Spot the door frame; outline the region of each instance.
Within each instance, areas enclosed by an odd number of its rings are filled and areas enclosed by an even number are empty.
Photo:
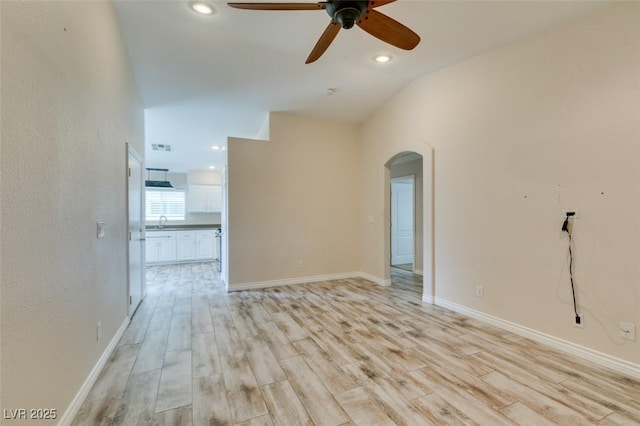
[[[144,299],[146,286],[145,279],[145,230],[144,226],[145,222],[144,167],[144,163],[143,159],[137,152],[130,143],[126,143],[127,151],[125,172],[126,176],[126,245],[127,267],[127,285],[126,304],[129,317],[132,317],[139,304],[132,308],[131,301],[131,255],[130,250],[131,236],[130,221],[131,215],[129,198],[130,190],[130,157],[136,158],[140,165],[140,222],[141,226],[140,233],[140,259],[141,301]]]
[[[229,213],[228,208],[229,204],[228,183],[228,166],[225,166],[222,171],[221,175],[222,179],[222,195],[221,218],[221,234],[219,238],[221,238],[219,247],[220,251],[218,254],[219,260],[219,264],[221,269],[220,276],[227,292],[229,289],[229,238],[228,223]]]

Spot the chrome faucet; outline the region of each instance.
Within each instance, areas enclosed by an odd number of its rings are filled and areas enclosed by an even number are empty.
[[[163,215],[162,214],[159,218],[158,225],[158,229],[162,229],[163,227],[162,222],[163,218],[165,222],[165,225],[168,220],[167,217]]]

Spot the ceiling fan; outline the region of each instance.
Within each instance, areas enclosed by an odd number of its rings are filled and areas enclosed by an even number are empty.
[[[325,10],[332,19],[311,52],[305,63],[308,64],[317,61],[327,49],[337,35],[341,28],[349,29],[356,25],[373,36],[396,47],[406,50],[412,50],[420,41],[420,37],[410,29],[390,17],[373,9],[393,2],[397,0],[353,1],[329,0],[316,3],[228,3],[229,6],[240,9],[257,10]]]

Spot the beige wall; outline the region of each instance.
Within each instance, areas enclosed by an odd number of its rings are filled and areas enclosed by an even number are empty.
[[[126,200],[126,141],[144,156],[143,112],[121,38],[114,9],[110,2],[3,2],[1,6],[1,140],[1,267],[2,369],[0,401],[3,409],[32,408],[56,409],[60,419],[112,338],[127,317]],[[106,237],[99,240],[95,237],[97,221],[106,222]],[[102,320],[104,336],[96,342],[96,323]],[[33,421],[38,424],[58,423],[56,421]]]
[[[640,343],[620,340],[618,326],[620,320],[640,324],[640,4],[629,2],[608,7],[597,14],[479,56],[416,81],[383,106],[363,125],[362,210],[382,218],[384,202],[383,164],[397,152],[415,150],[422,143],[434,147],[435,296],[636,363],[640,363]],[[585,318],[585,329],[574,328],[567,262],[567,236],[560,231],[564,209],[579,209],[580,215],[575,225],[575,272],[579,306]],[[366,224],[361,216],[363,270],[382,277],[381,261],[385,227]],[[485,286],[485,298],[475,298],[475,285]]]
[[[229,281],[230,285],[359,271],[358,193],[359,189],[358,126],[342,124],[281,113],[271,113],[270,142],[230,138],[228,146],[228,187],[229,217],[228,230],[229,252]],[[304,268],[297,268],[298,260],[303,260]]]

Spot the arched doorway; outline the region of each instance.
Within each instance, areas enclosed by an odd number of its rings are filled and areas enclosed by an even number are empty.
[[[421,241],[423,236],[422,229],[422,156],[415,153],[408,153],[395,158],[390,167],[390,183],[391,187],[390,214],[391,225],[390,236],[390,265],[395,268],[422,275]]]
[[[433,206],[433,149],[428,146],[425,150],[413,151],[401,151],[391,156],[384,166],[385,202],[385,234],[384,239],[385,279],[390,281],[392,265],[399,266],[423,277],[422,300],[433,304],[435,293]],[[404,201],[405,205],[411,204],[411,213],[398,211]],[[406,185],[409,181],[412,183],[409,195]],[[411,250],[411,257],[404,257]],[[396,189],[396,195],[392,187],[392,181]],[[404,261],[411,259],[410,266]],[[407,198],[411,194],[411,203]],[[410,228],[410,237],[406,232]]]

